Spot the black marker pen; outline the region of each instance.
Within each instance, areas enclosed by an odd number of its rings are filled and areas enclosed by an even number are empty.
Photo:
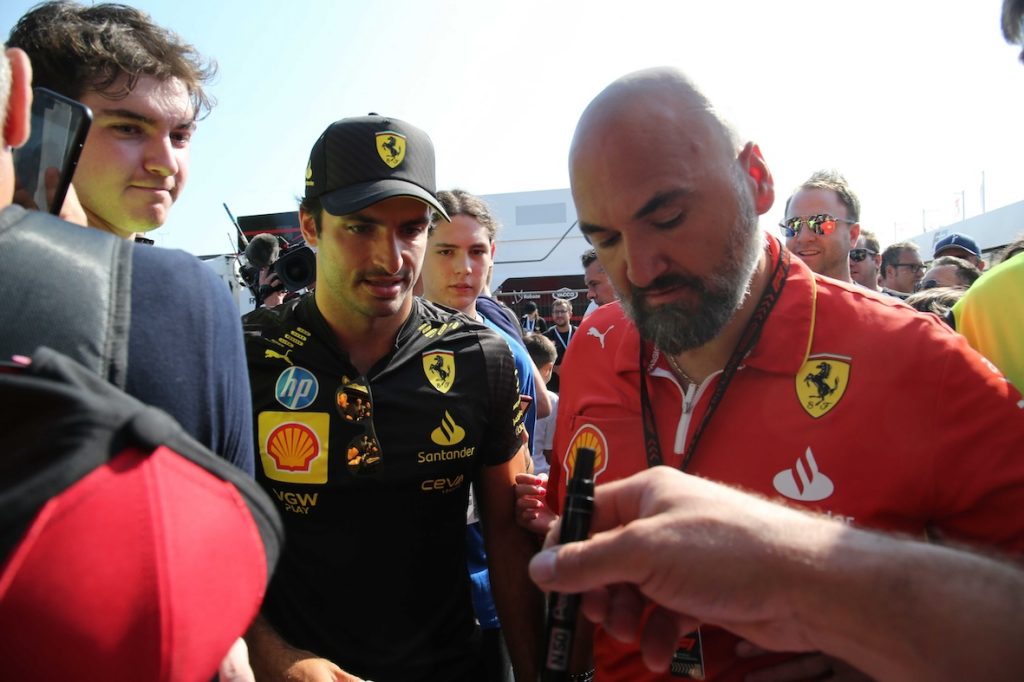
[[[580,600],[580,594],[552,593],[549,598],[549,606],[547,626],[547,649],[542,680],[546,682],[561,682],[569,679],[569,667]],[[579,447],[576,452],[573,474],[568,486],[559,538],[559,545],[586,539],[589,535],[594,497],[594,479],[593,475],[596,453],[592,448]]]

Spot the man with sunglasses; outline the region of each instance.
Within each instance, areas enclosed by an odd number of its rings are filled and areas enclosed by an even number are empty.
[[[855,285],[817,274],[757,225],[775,201],[772,175],[756,144],[742,140],[690,80],[674,70],[656,69],[630,74],[611,84],[588,105],[579,122],[570,149],[570,182],[581,228],[622,298],[585,318],[563,361],[563,379],[546,501],[554,513],[562,510],[578,447],[595,448],[598,486],[662,464],[742,488],[853,524],[925,536],[925,532],[1018,552],[1024,549],[1024,516],[1014,512],[1024,501],[1024,433],[1019,392],[934,316],[919,315]],[[793,654],[750,655],[753,648],[721,629],[703,628],[660,645],[673,653],[673,673],[648,671],[636,644],[625,644],[601,629],[588,638],[577,629],[577,643],[592,644],[597,680],[634,682],[665,681],[699,672],[716,682],[741,680],[756,670],[775,680],[801,670],[800,679],[825,679],[838,665],[820,656],[795,658]],[[864,447],[864,415],[871,413],[873,441],[884,446]]]
[[[855,247],[850,251],[849,264],[851,277],[853,281],[873,291],[879,291],[878,277],[881,260],[881,251],[877,236],[871,231],[862,229]]]
[[[317,254],[315,291],[272,309],[260,309],[245,318],[258,450],[256,474],[282,512],[288,541],[261,615],[247,636],[256,679],[474,682],[479,634],[473,611],[466,560],[466,516],[470,484],[474,486],[490,564],[490,582],[517,678],[537,679],[542,600],[525,571],[536,546],[534,538],[515,526],[513,481],[531,459],[523,439],[523,410],[512,354],[502,337],[467,317],[414,296],[432,222],[449,218],[436,197],[433,145],[425,132],[399,120],[373,114],[332,123],[313,146],[305,173],[306,194],[300,205],[301,231]]]
[[[850,252],[860,236],[859,213],[861,203],[842,175],[833,169],[817,171],[801,185],[787,201],[784,220],[780,226],[786,239],[786,247],[801,259],[816,273],[847,282],[852,282],[850,271]]]
[[[916,285],[923,279],[926,268],[922,261],[916,244],[909,241],[904,241],[893,244],[886,248],[882,255],[881,262],[881,282],[883,293],[899,298],[904,299],[915,290]]]

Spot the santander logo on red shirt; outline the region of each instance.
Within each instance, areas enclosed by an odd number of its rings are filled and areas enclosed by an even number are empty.
[[[805,502],[814,502],[824,500],[831,496],[835,488],[831,479],[826,475],[820,472],[810,447],[808,447],[804,455],[797,460],[793,468],[787,469],[780,472],[773,478],[773,485],[776,491],[790,499]]]

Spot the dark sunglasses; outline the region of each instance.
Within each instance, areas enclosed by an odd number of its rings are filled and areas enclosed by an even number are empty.
[[[940,284],[934,279],[927,279],[929,280],[924,280],[915,284],[914,289],[915,292],[926,290],[933,288],[937,288]]]
[[[372,418],[373,414],[372,397],[368,383],[354,381],[344,383],[336,392],[336,404],[339,414],[345,421],[362,427],[362,432],[353,437],[346,448],[346,463],[352,473],[358,475],[373,474],[382,462],[382,451],[374,429]]]
[[[847,219],[837,218],[828,214],[820,214],[806,218],[800,217],[795,217],[784,221],[779,224],[785,237],[790,238],[795,237],[800,231],[801,225],[805,225],[811,231],[819,235],[825,236],[832,234],[835,230],[839,221],[846,222],[852,224],[855,222]]]
[[[892,264],[892,267],[897,268],[904,267],[912,269],[915,274],[922,274],[928,269],[924,264],[914,263],[897,263],[899,262]]]
[[[865,260],[869,254],[873,257],[879,254],[878,252],[867,248],[852,248],[849,253],[849,259],[853,262],[861,262]]]

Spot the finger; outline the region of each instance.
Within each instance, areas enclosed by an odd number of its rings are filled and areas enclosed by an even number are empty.
[[[608,614],[609,594],[608,589],[604,588],[599,588],[581,594],[580,610],[584,617],[591,622],[597,624],[603,623]]]
[[[515,484],[520,485],[538,487],[543,489],[547,479],[547,475],[545,474],[536,475],[527,473],[518,473],[515,477]]]
[[[830,659],[821,654],[802,655],[775,665],[749,674],[746,678],[746,682],[794,682],[821,678],[832,671],[832,663]]]
[[[549,591],[582,592],[599,587],[619,583],[636,583],[649,573],[644,561],[623,560],[623,557],[639,557],[635,533],[624,527],[596,534],[588,540],[556,546],[550,546],[558,540],[559,523],[552,526],[545,541],[546,548],[533,557],[529,566],[530,577],[543,589]]]
[[[39,209],[32,196],[28,190],[24,188],[18,188],[13,195],[13,203],[19,205],[28,210],[39,210]]]
[[[608,610],[602,625],[610,636],[622,642],[629,642],[636,641],[640,635],[644,612],[649,602],[630,585],[618,585],[609,591]]]
[[[659,607],[653,610],[644,625],[640,645],[642,657],[645,665],[654,672],[663,672],[668,669],[678,645],[680,637],[687,632],[692,631],[696,626],[692,620],[675,613]]]

